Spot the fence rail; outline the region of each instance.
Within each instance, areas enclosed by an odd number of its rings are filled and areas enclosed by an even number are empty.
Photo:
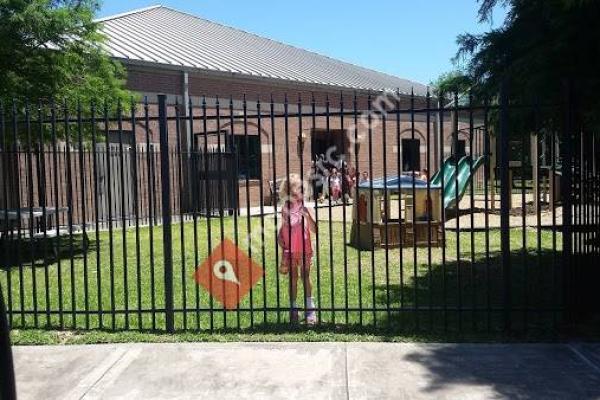
[[[276,330],[295,323],[296,311],[323,329],[398,332],[559,332],[564,325],[599,308],[590,295],[599,276],[591,262],[600,250],[598,135],[581,128],[570,100],[563,105],[515,104],[502,95],[497,103],[457,97],[448,105],[429,97],[386,94],[383,98],[372,96],[316,100],[224,101],[191,100],[189,104],[148,103],[97,107],[16,104],[0,109],[0,225],[0,284],[4,289],[10,325],[19,328],[181,330]],[[310,218],[315,220],[314,233],[300,233],[301,249],[291,259],[281,248],[294,229],[309,230]],[[282,182],[300,179],[299,196],[290,199],[278,194]],[[546,115],[564,115],[562,122],[547,123]],[[285,211],[301,204],[308,210],[297,214]],[[215,253],[225,248],[218,256],[229,264],[215,264]],[[280,271],[287,260],[290,273]]]

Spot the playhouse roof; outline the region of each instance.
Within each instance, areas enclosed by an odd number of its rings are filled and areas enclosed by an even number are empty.
[[[224,74],[230,76],[253,77],[363,90],[412,92],[421,97],[426,94],[427,87],[421,84],[358,66],[213,22],[163,6],[154,6],[100,19],[103,33],[107,36],[106,48],[113,57],[126,63]]]
[[[409,189],[413,187],[413,181],[415,189],[426,189],[428,186],[427,181],[407,176],[393,176],[391,177],[374,179],[371,186],[371,181],[366,181],[359,184],[359,189],[370,189],[371,187],[376,190],[386,190]],[[442,187],[439,185],[428,184],[430,189],[437,189]]]

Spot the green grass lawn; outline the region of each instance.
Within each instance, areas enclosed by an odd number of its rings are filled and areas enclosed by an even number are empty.
[[[206,219],[173,225],[173,243],[175,322],[179,340],[330,340],[363,340],[372,337],[385,338],[448,337],[460,333],[491,337],[504,330],[503,306],[506,277],[500,262],[500,231],[448,233],[445,248],[394,249],[360,252],[343,244],[350,239],[350,224],[320,222],[312,275],[315,299],[319,308],[320,326],[311,329],[289,325],[288,278],[277,273],[275,229],[272,218],[227,218],[221,224],[218,218],[211,218],[210,236]],[[5,291],[9,288],[15,342],[36,343],[63,341],[84,341],[161,340],[165,325],[162,227],[138,229],[115,229],[111,238],[108,232],[90,233],[91,246],[87,252],[81,251],[81,236],[74,235],[74,257],[70,257],[69,238],[64,239],[60,262],[43,263],[44,246],[35,246],[37,257],[23,257],[32,250],[26,243],[19,250],[5,246],[0,281]],[[511,321],[514,329],[519,330],[527,324],[528,331],[549,332],[560,315],[560,262],[561,236],[548,231],[522,230],[511,230],[511,271],[508,288],[512,301]],[[220,241],[222,236],[237,242],[243,250],[265,269],[265,276],[242,301],[239,310],[224,311],[194,279],[195,268]],[[54,330],[73,331],[78,333],[50,332]],[[523,235],[527,246],[523,252]]]

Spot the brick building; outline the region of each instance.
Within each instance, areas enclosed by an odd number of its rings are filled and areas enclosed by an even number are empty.
[[[447,142],[439,144],[435,116],[418,113],[412,115],[372,115],[370,129],[366,119],[356,127],[354,115],[344,117],[340,111],[358,111],[377,108],[377,102],[384,104],[380,96],[393,93],[398,94],[387,107],[409,108],[412,100],[416,109],[425,106],[427,89],[424,85],[357,66],[221,25],[167,7],[157,6],[101,19],[109,53],[127,68],[127,88],[139,93],[151,103],[150,108],[155,111],[157,94],[166,94],[170,105],[191,103],[193,107],[179,107],[179,114],[186,123],[181,124],[180,135],[182,148],[185,153],[216,147],[217,142],[233,142],[239,164],[239,201],[242,206],[246,204],[246,193],[250,194],[250,204],[255,205],[260,201],[262,185],[265,202],[269,200],[269,184],[289,172],[310,171],[311,160],[335,145],[334,157],[343,156],[348,164],[377,177],[388,174],[427,168],[434,171],[439,163],[441,147],[447,154],[451,135],[450,123],[446,121]],[[276,118],[256,118],[259,101],[262,112],[269,113],[271,102]],[[219,114],[221,119],[204,122],[201,117],[203,100],[207,115]],[[157,125],[153,123],[149,133],[154,144],[158,142]],[[458,151],[465,151],[465,141],[461,140]],[[170,132],[175,132],[175,122],[170,121]],[[248,118],[240,118],[245,106]],[[312,119],[313,100],[317,116]],[[304,117],[298,117],[299,103]],[[287,109],[288,119],[282,117]]]

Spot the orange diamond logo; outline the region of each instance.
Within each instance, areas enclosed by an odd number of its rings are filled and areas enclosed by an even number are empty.
[[[195,275],[196,282],[202,286],[218,301],[223,305],[225,309],[235,309],[243,298],[247,295],[252,287],[262,278],[264,271],[262,267],[252,260],[229,239],[224,239],[211,253],[208,257],[198,268]]]

